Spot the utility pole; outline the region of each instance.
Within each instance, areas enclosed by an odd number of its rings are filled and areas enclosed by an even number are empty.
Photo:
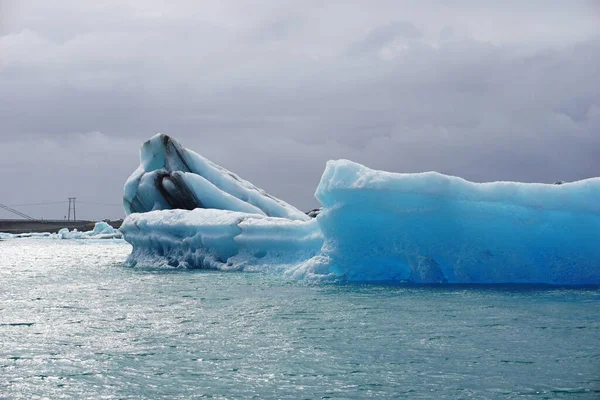
[[[68,199],[69,201],[67,219],[67,221],[70,222],[71,209],[71,205],[72,205],[73,211],[73,221],[76,222],[76,210],[75,203],[76,197],[69,197]]]
[[[70,222],[71,206],[71,197],[69,197],[68,200],[69,202],[68,207],[67,222]]]

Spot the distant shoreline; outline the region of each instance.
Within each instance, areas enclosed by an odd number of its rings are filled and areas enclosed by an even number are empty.
[[[54,233],[63,228],[68,228],[69,230],[76,229],[80,231],[88,231],[93,229],[96,221],[80,220],[76,221],[50,220],[45,221],[41,220],[29,221],[31,220],[0,220],[0,232],[7,233],[16,234],[34,232],[47,232]],[[123,221],[121,220],[113,220],[111,221],[105,221],[114,228],[118,229]]]

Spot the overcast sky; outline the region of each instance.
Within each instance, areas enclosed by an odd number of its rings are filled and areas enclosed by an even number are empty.
[[[66,197],[78,196],[78,218],[121,217],[122,184],[138,165],[138,146],[158,131],[169,134],[186,146],[305,211],[318,205],[313,195],[327,159],[348,158],[373,168],[399,172],[437,171],[474,180],[571,181],[600,175],[600,2],[591,0],[465,1],[348,1],[166,1],[0,0],[0,201],[35,217],[62,218],[67,210]],[[58,201],[64,204],[25,206],[15,205]],[[0,218],[14,217],[0,211]]]

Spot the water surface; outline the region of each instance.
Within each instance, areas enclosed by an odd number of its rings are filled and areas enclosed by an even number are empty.
[[[0,241],[0,398],[13,399],[59,398],[98,399],[276,398],[295,399],[429,398],[434,399],[493,398],[600,398],[600,291],[596,288],[503,287],[350,285],[307,283],[259,273],[232,273],[124,267],[122,263],[131,249],[121,241],[71,241],[19,239]]]

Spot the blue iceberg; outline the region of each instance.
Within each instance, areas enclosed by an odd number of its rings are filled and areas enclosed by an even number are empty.
[[[425,283],[485,283],[600,284],[600,178],[561,184],[503,182],[477,183],[433,172],[405,174],[376,171],[347,160],[328,161],[315,195],[322,205],[322,211],[312,211],[310,216],[272,196],[236,175],[183,147],[167,135],[157,135],[142,146],[140,166],[125,185],[124,205],[128,215],[121,228],[125,239],[133,245],[129,264],[160,264],[178,267],[235,270],[275,271],[296,278]]]
[[[198,208],[219,209],[297,220],[310,220],[308,216],[299,210],[283,201],[274,197],[233,173],[190,150],[184,148],[176,141],[164,134],[158,134],[142,145],[140,152],[141,163],[137,170],[130,176],[125,185],[123,202],[126,214],[168,209],[186,209],[190,210]]]
[[[375,171],[349,161],[329,161],[315,195],[324,207],[317,220],[325,238],[322,254],[329,257],[329,270],[352,280],[406,280],[415,282],[488,283],[537,283],[570,284],[600,283],[600,182],[598,178],[558,185],[509,182],[475,183],[433,172],[413,174],[403,174]]]

